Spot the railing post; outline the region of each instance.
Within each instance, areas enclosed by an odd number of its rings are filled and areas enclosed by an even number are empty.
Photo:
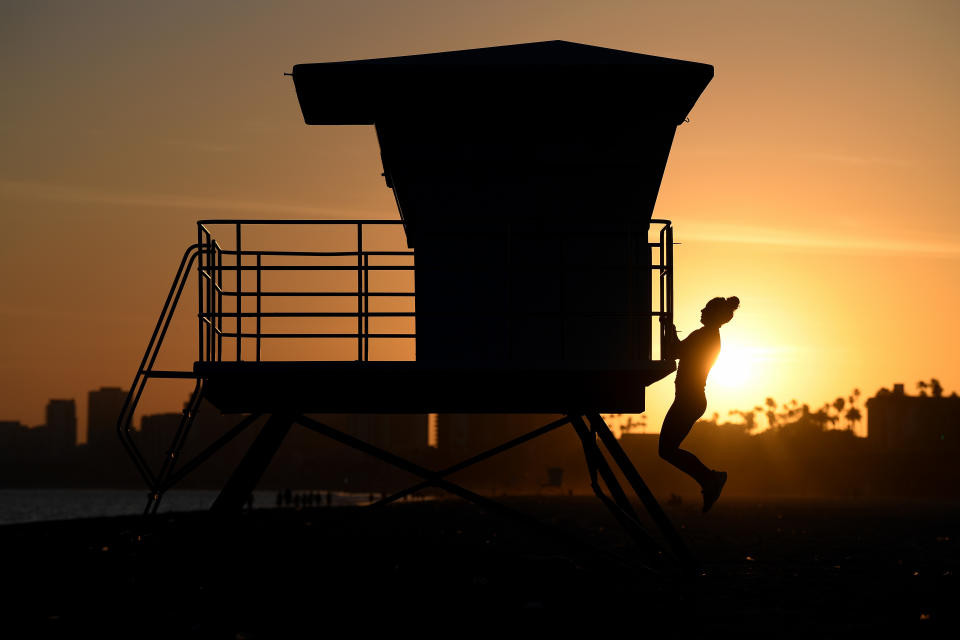
[[[216,348],[215,359],[218,363],[222,358],[222,338],[223,306],[223,255],[222,250],[218,244],[214,240],[214,246],[216,250],[217,282],[218,298],[216,313]]]
[[[256,265],[257,269],[256,274],[256,359],[258,363],[261,359],[261,264],[262,254],[257,251],[256,258]]]
[[[364,254],[363,260],[364,270],[364,283],[363,292],[364,290],[363,302],[364,324],[363,329],[364,355],[363,360],[368,362],[369,358],[369,270],[369,256]]]
[[[637,307],[635,303],[635,290],[642,285],[637,280],[644,272],[649,279],[648,270],[637,268],[640,234],[628,222],[624,221],[624,246],[623,267],[628,270],[627,307],[628,321],[637,329],[630,331],[627,336],[628,341],[627,352],[630,359],[639,359],[639,348],[645,341],[642,337],[638,340],[637,332],[644,330],[645,322],[636,315]],[[644,237],[644,247],[642,255],[650,254],[648,232]],[[641,298],[641,305],[640,314],[645,314],[643,301]]]
[[[357,287],[358,291],[357,306],[357,337],[358,361],[362,362],[364,353],[363,348],[363,279],[364,273],[362,223],[357,222]]]
[[[207,340],[206,355],[208,361],[214,359],[215,347],[215,322],[213,314],[215,309],[216,281],[216,277],[214,269],[214,242],[211,234],[207,233],[207,242],[208,264],[210,268],[206,279],[207,283],[207,303],[205,311]]]
[[[665,235],[666,227],[662,227],[659,233],[659,254],[658,258],[660,265],[658,282],[659,290],[659,296],[658,305],[660,325],[659,333],[660,339],[660,361],[666,360],[666,353],[664,348],[666,344],[668,328],[667,329],[666,304],[666,273],[664,266],[667,261],[666,252]]]
[[[198,361],[204,361],[203,329],[203,279],[204,257],[203,230],[202,224],[198,223],[197,229],[198,267]]]
[[[672,224],[668,223],[666,229],[666,235],[667,263],[668,267],[667,276],[667,316],[670,323],[674,322],[673,321],[673,233]]]
[[[242,268],[241,223],[236,223],[235,227],[236,231],[236,296],[236,360],[241,362],[242,326],[242,318],[241,314],[242,304]]]

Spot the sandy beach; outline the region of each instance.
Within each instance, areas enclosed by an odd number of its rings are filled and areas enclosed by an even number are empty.
[[[376,510],[361,507],[253,510],[229,521],[215,521],[206,513],[165,514],[150,521],[121,517],[1,526],[8,622],[29,630],[66,636],[82,631],[141,637],[273,637],[321,630],[336,617],[367,626],[388,617],[399,627],[455,617],[459,620],[505,621],[519,614],[553,621],[617,619],[642,628],[660,627],[679,635],[763,633],[769,636],[830,637],[898,628],[915,636],[948,634],[958,626],[960,508],[955,503],[933,502],[832,501],[722,502],[706,517],[689,501],[667,509],[701,565],[694,574],[683,574],[667,560],[651,572],[640,567],[643,556],[592,496],[508,498],[506,503],[587,542],[587,546],[569,545],[455,500],[400,504]]]

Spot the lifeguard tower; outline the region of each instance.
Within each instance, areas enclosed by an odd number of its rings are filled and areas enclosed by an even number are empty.
[[[661,348],[673,310],[672,229],[669,221],[651,217],[674,134],[714,74],[712,66],[560,41],[554,41],[391,58],[296,65],[291,74],[306,125],[374,125],[379,143],[385,181],[397,200],[398,220],[200,220],[196,244],[187,249],[119,421],[118,433],[151,490],[150,512],[166,490],[261,416],[270,416],[212,508],[220,512],[240,509],[293,423],[301,425],[421,477],[422,483],[380,501],[384,504],[425,486],[438,487],[504,515],[522,517],[512,510],[444,479],[452,473],[570,423],[581,441],[595,491],[628,531],[644,544],[653,542],[613,471],[618,467],[662,533],[668,551],[686,563],[684,544],[599,414],[643,412],[645,388],[675,369]],[[429,470],[310,418],[317,413],[557,413],[562,418],[445,470]],[[193,377],[197,384],[179,431],[159,469],[151,468],[130,437],[132,417],[147,380],[163,377]],[[153,364],[189,278],[198,282],[198,355],[191,371],[158,371]],[[225,414],[246,414],[234,428],[190,462],[178,461],[195,409],[204,397]],[[265,227],[330,232],[343,246],[323,251],[261,245],[249,239]],[[286,353],[317,353],[288,347],[297,343],[351,344],[349,357],[314,359],[264,357],[264,344],[283,341]],[[371,358],[371,347],[384,340],[414,342],[416,359],[402,361]],[[331,274],[352,284],[320,290],[281,283],[295,274]],[[403,250],[379,250],[370,241],[391,233],[403,235]],[[385,287],[376,280],[399,272],[413,275],[413,287]],[[271,324],[294,318],[297,330],[270,329]],[[387,322],[409,322],[409,330],[377,329]],[[341,323],[338,330],[312,328],[332,318]],[[392,300],[410,303],[404,310],[384,306]]]

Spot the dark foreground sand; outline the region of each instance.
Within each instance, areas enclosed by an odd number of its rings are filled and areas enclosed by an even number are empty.
[[[688,504],[667,509],[702,564],[695,576],[665,569],[659,576],[625,564],[612,557],[552,539],[456,500],[401,504],[380,510],[357,508],[253,511],[226,523],[204,514],[170,514],[149,522],[127,517],[1,527],[4,620],[8,630],[76,637],[78,632],[129,637],[352,637],[368,625],[418,629],[444,624],[447,636],[481,625],[500,625],[521,616],[553,626],[585,622],[606,636],[618,629],[631,635],[662,629],[673,635],[695,637],[867,637],[896,631],[901,637],[956,636],[960,629],[960,504],[939,502],[785,501],[759,503],[725,500],[706,516]],[[509,498],[508,503],[619,555],[640,560],[636,550],[594,497]],[[352,625],[354,633],[331,633],[338,621]]]

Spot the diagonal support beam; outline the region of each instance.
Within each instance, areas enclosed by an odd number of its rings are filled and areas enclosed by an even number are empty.
[[[255,440],[211,507],[211,512],[225,514],[240,511],[259,481],[294,422],[294,416],[282,414],[272,414],[264,425]]]
[[[436,473],[380,448],[305,416],[297,416],[296,421],[307,428],[381,460],[413,475],[419,476],[427,480],[431,483],[451,493],[482,506],[488,506],[500,512],[508,511],[512,513],[519,514],[511,509],[453,483],[439,477]]]
[[[196,414],[203,396],[203,379],[197,378],[194,390],[183,413],[170,446],[164,455],[160,470],[156,477],[156,482],[151,487],[150,495],[145,510],[145,514],[155,514],[159,507],[160,501],[164,492],[163,488],[173,471],[188,434],[194,422]]]
[[[263,414],[254,413],[244,418],[233,427],[187,463],[175,472],[171,472],[169,476],[158,489],[162,494],[171,488],[245,430]]]
[[[430,481],[434,485],[492,512],[499,514],[506,518],[521,522],[552,537],[561,539],[568,543],[599,553],[626,565],[653,571],[648,567],[626,559],[609,550],[594,546],[574,535],[545,524],[534,518],[439,477],[436,473],[389,452],[340,431],[306,416],[301,415],[294,418],[299,424],[320,434],[372,456],[407,472]]]
[[[653,495],[611,431],[599,414],[586,414],[593,432],[597,434],[607,450],[650,515],[661,531],[674,553],[685,566],[692,567],[695,563],[683,540],[677,532],[669,518]]]
[[[631,504],[613,472],[596,443],[596,435],[590,431],[580,416],[575,416],[571,422],[581,441],[591,479],[591,486],[598,498],[604,503],[621,525],[645,551],[652,553],[663,550],[660,543],[656,541],[642,525],[638,515]],[[597,480],[598,473],[612,495],[612,499],[605,494]]]
[[[445,469],[432,473],[436,478],[443,478],[510,449],[541,436],[569,423],[571,419],[569,415],[557,420],[462,461]],[[381,506],[394,502],[420,490],[434,485],[434,480],[426,480],[379,500],[371,505],[372,507]]]
[[[616,503],[623,511],[639,524],[639,517],[616,478],[612,470],[596,444],[596,434],[590,431],[579,415],[573,421],[573,425],[581,441],[588,464],[594,469],[591,478],[595,484],[598,472]]]

